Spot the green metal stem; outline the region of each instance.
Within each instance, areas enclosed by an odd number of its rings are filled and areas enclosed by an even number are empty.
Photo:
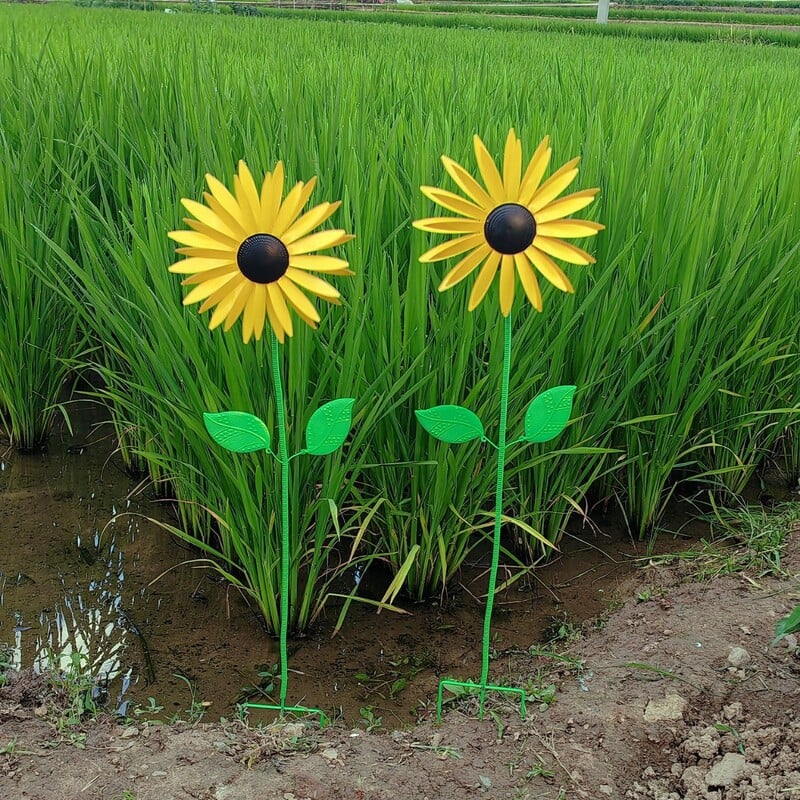
[[[492,559],[483,629],[482,667],[480,681],[480,708],[482,716],[488,680],[490,653],[490,630],[499,561],[501,524],[503,511],[504,468],[505,464],[511,350],[512,318],[510,314],[504,320],[504,340],[500,403],[500,413],[498,447],[498,458],[496,476],[495,512]]]
[[[280,350],[277,337],[271,332],[272,352],[271,366],[276,402],[278,437],[278,460],[281,466],[281,532],[282,536],[281,557],[280,622],[280,661],[281,671],[280,694],[280,705],[281,715],[285,712],[288,687],[288,664],[287,641],[289,610],[289,565],[290,551],[289,516],[289,459],[286,438],[285,408],[281,375]]]

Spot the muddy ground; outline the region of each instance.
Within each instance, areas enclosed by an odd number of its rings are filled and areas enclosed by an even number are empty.
[[[450,702],[441,724],[435,724],[432,706],[417,726],[392,731],[291,724],[260,729],[237,722],[159,725],[136,718],[124,724],[104,715],[76,726],[64,706],[67,695],[32,673],[12,674],[0,692],[0,797],[18,800],[189,800],[243,800],[273,798],[280,800],[501,798],[555,800],[618,798],[628,800],[789,800],[800,797],[800,647],[792,635],[771,646],[776,621],[800,603],[800,527],[789,535],[781,578],[739,574],[702,581],[691,578],[692,565],[650,566],[636,575],[637,586],[627,586],[627,600],[605,618],[586,624],[579,639],[558,643],[558,657],[506,651],[494,661],[491,678],[526,687],[537,696],[523,722],[511,702],[494,697],[483,720],[477,720],[473,699]]]

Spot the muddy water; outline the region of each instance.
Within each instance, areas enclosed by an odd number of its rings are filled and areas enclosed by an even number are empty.
[[[269,670],[278,660],[277,647],[241,598],[210,573],[184,564],[193,556],[147,517],[169,518],[167,509],[140,492],[122,470],[112,451],[110,431],[90,405],[73,410],[74,436],[62,431],[53,436],[46,454],[0,454],[0,642],[16,667],[67,669],[74,662],[89,666],[110,706],[130,715],[153,698],[163,717],[186,712],[193,700],[209,703],[205,718],[231,716],[244,697],[264,701],[252,688],[269,684]],[[371,706],[386,726],[408,722],[421,705],[430,704],[441,675],[472,679],[479,674],[483,608],[477,598],[485,591],[486,554],[469,567],[444,608],[412,608],[413,615],[403,617],[354,605],[339,636],[329,636],[336,612],[311,635],[290,643],[290,702],[319,707],[350,722],[358,721],[360,709]],[[497,599],[492,627],[496,650],[530,647],[541,641],[554,620],[578,621],[601,614],[634,567],[633,557],[643,554],[619,533],[584,532],[566,539],[560,559],[538,571],[532,589],[513,588]],[[502,658],[493,665],[492,675],[502,674]]]

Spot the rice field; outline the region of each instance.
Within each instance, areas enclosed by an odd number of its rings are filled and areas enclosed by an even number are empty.
[[[602,187],[590,214],[607,228],[587,245],[598,264],[569,268],[575,295],[544,289],[544,314],[518,307],[508,423],[519,428],[529,399],[546,386],[577,384],[573,423],[556,443],[512,451],[508,493],[507,554],[523,566],[543,557],[532,529],[556,544],[571,519],[617,503],[636,538],[658,536],[667,499],[688,486],[710,491],[718,502],[733,504],[758,470],[778,462],[795,483],[800,473],[798,365],[800,346],[800,69],[793,49],[593,37],[559,32],[439,28],[331,18],[261,18],[57,7],[0,6],[0,425],[13,445],[28,449],[44,442],[55,413],[68,415],[70,386],[106,404],[124,463],[177,501],[178,515],[168,531],[188,542],[252,600],[271,631],[278,627],[280,541],[278,472],[256,454],[234,458],[209,444],[201,413],[234,409],[256,413],[275,429],[266,344],[246,345],[182,306],[179,279],[166,271],[176,255],[166,232],[181,227],[180,197],[199,198],[207,171],[229,182],[240,157],[261,174],[283,158],[290,182],[319,176],[318,200],[342,198],[335,225],[357,234],[341,251],[356,275],[338,281],[344,307],[324,316],[318,332],[299,329],[287,348],[289,450],[300,450],[308,414],[330,398],[356,397],[353,433],[344,449],[323,460],[292,460],[291,625],[305,631],[355,567],[400,573],[406,596],[419,601],[442,594],[488,529],[494,482],[491,453],[482,447],[439,445],[417,427],[413,410],[443,403],[467,405],[484,420],[496,420],[500,364],[488,354],[500,350],[503,330],[495,299],[466,314],[467,286],[436,294],[445,266],[418,263],[433,238],[411,228],[411,221],[434,213],[418,186],[447,184],[439,158],[443,152],[473,169],[472,134],[477,132],[497,156],[512,125],[522,138],[526,159],[546,132],[552,136],[555,166],[581,154],[580,187]]]

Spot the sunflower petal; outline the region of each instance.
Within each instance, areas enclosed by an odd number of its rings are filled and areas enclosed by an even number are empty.
[[[340,229],[332,229],[315,233],[300,239],[287,245],[288,253],[292,256],[307,254],[312,251],[326,249],[351,241],[355,237]]]
[[[299,269],[315,271],[328,274],[341,275],[353,275],[346,260],[324,255],[308,254],[303,255],[290,255],[289,266]]]
[[[208,206],[228,227],[235,231],[238,231],[243,238],[255,231],[247,229],[240,214],[233,215],[229,213],[220,201],[209,192],[203,192],[203,198]]]
[[[253,302],[252,332],[257,341],[261,339],[265,328],[265,322],[267,313],[268,299],[267,291],[265,285],[258,285],[254,291]],[[276,328],[273,324],[273,328],[279,341],[283,342],[283,328]],[[273,323],[272,318],[269,322]]]
[[[235,263],[237,250],[233,248],[228,248],[227,255],[225,251],[219,250],[206,249],[197,247],[181,247],[176,249],[177,254],[189,256],[196,259],[206,261],[219,261],[223,260],[228,262]]]
[[[341,204],[341,200],[333,203],[323,203],[311,209],[293,223],[281,236],[281,240],[287,245],[306,235],[325,221],[332,216]]]
[[[320,321],[320,316],[317,310],[313,304],[299,288],[289,279],[284,276],[278,282],[288,301],[299,315],[305,322],[313,327]]]
[[[525,254],[544,277],[554,286],[564,292],[573,293],[574,289],[571,283],[563,271],[553,262],[551,258],[534,246],[532,246],[525,250]]]
[[[282,201],[284,184],[284,169],[282,161],[278,161],[273,172],[268,174],[262,185],[261,194],[261,212],[260,225],[263,231],[272,230]]]
[[[209,322],[209,329],[214,330],[225,321],[231,310],[242,294],[247,294],[246,287],[242,285],[228,294],[224,299],[219,302]]]
[[[507,317],[510,313],[514,299],[515,279],[514,260],[512,256],[504,254],[501,261],[500,276],[500,303],[501,313]]]
[[[579,238],[593,236],[606,227],[602,224],[587,220],[567,219],[548,222],[537,225],[537,235],[541,235],[546,237],[569,238]]]
[[[298,182],[287,195],[280,208],[273,224],[273,234],[280,238],[283,234],[294,222],[309,199],[316,185],[317,177],[313,177],[306,183]]]
[[[285,337],[285,331],[271,301],[269,294],[264,286],[265,294],[265,313],[271,327],[278,341],[283,345]],[[260,334],[256,332],[256,339],[260,339]],[[263,331],[263,323],[260,331]]]
[[[453,212],[470,218],[483,220],[487,213],[479,206],[454,193],[435,187],[425,186],[421,186],[422,193],[431,200],[441,206]]]
[[[181,286],[188,286],[200,284],[206,281],[215,279],[229,273],[234,274],[238,272],[238,268],[230,263],[215,269],[193,274],[181,281]]]
[[[185,198],[180,201],[187,211],[191,214],[198,220],[211,228],[216,229],[220,233],[231,238],[238,238],[242,232],[238,227],[231,227],[225,222],[211,209],[205,205],[196,201]]]
[[[225,265],[235,266],[234,262],[231,258],[221,257],[216,258],[185,258],[171,265],[168,269],[169,272],[177,274],[191,274],[211,271]]]
[[[431,263],[464,253],[472,248],[480,246],[486,243],[483,234],[472,234],[454,239],[436,246],[432,248],[419,257],[420,263]]]
[[[221,243],[226,244],[232,248],[237,249],[241,242],[240,238],[231,236],[224,234],[217,229],[207,225],[200,221],[190,218],[184,218],[184,223],[194,231],[205,235]]]
[[[531,267],[525,254],[519,253],[514,256],[515,263],[520,280],[527,297],[532,306],[539,312],[543,311],[543,305],[541,291],[535,273]]]
[[[596,263],[596,259],[581,249],[559,239],[555,239],[541,236],[536,236],[534,240],[534,246],[551,256],[558,258],[571,264],[583,265],[587,265]]]
[[[236,195],[241,207],[249,210],[253,222],[254,228],[258,227],[261,215],[261,206],[259,193],[251,172],[244,161],[240,160],[238,164],[238,185]]]
[[[537,224],[563,218],[591,204],[599,191],[597,187],[576,192],[566,196],[547,205],[539,210],[536,215]]]
[[[210,174],[206,174],[206,180],[212,195],[227,213],[234,219],[241,219],[241,207],[234,195],[216,178]]]
[[[290,313],[286,303],[282,289],[277,283],[271,283],[266,285],[269,301],[282,327],[288,336],[293,336],[293,326]]]
[[[493,158],[479,136],[476,133],[473,137],[474,148],[477,164],[485,185],[495,205],[505,201],[505,192],[502,179]]]
[[[486,191],[475,179],[471,174],[458,163],[446,156],[442,156],[441,159],[446,170],[457,185],[464,191],[468,198],[484,209],[488,212],[495,204],[490,196]]]
[[[256,296],[262,287],[259,285],[252,285],[249,297],[243,313],[243,325],[242,330],[243,342],[248,343],[253,334],[254,329],[255,309],[258,302]]]
[[[287,278],[297,285],[324,299],[334,301],[339,299],[340,293],[332,286],[322,279],[301,270],[294,269],[290,267],[286,272],[284,277]]]
[[[491,252],[491,248],[487,244],[475,249],[457,264],[444,278],[438,287],[438,291],[444,291],[451,288],[471,274],[477,267]]]
[[[168,237],[173,240],[183,245],[191,247],[226,252],[230,252],[232,248],[226,239],[215,238],[209,235],[192,230],[179,230],[167,232]]]
[[[479,273],[471,292],[468,304],[468,310],[472,311],[478,306],[485,296],[497,271],[501,258],[501,254],[495,251],[491,251]]]
[[[552,150],[549,146],[549,135],[544,137],[534,153],[527,167],[520,184],[519,203],[527,206],[537,189],[541,181],[549,163],[552,152]]]
[[[483,229],[483,224],[480,220],[456,218],[444,218],[436,217],[417,220],[412,223],[414,227],[420,230],[437,233],[453,234],[464,233],[477,233]]]
[[[577,165],[581,158],[576,157],[565,164],[554,173],[537,190],[528,206],[529,210],[534,214],[538,211],[543,208],[562,192],[574,179],[578,173]]]
[[[519,193],[521,173],[522,151],[521,142],[517,137],[513,128],[511,128],[508,135],[505,146],[503,166],[503,183],[505,190],[505,200],[512,202],[517,202],[519,198]]]
[[[228,332],[242,314],[245,307],[251,296],[253,289],[252,284],[247,283],[240,290],[236,300],[229,312],[224,324],[223,331]]]
[[[242,278],[237,281],[232,281],[219,288],[204,301],[198,309],[198,313],[202,314],[219,304],[225,301],[232,294],[238,293],[239,288],[246,283],[246,279]]]
[[[234,175],[233,184],[234,182],[234,192],[240,206],[240,216],[247,230],[257,231],[259,227],[259,221],[251,206],[251,200],[247,197],[247,193],[243,186],[242,181],[239,175]]]
[[[204,300],[231,281],[236,278],[236,273],[233,272],[205,282],[192,289],[183,300],[183,305],[186,306]]]

